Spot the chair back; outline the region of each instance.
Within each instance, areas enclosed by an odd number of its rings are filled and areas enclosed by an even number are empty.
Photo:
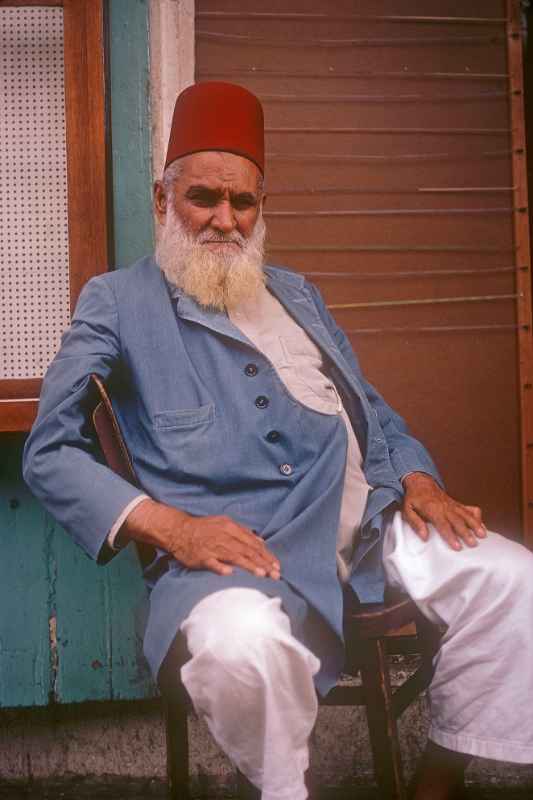
[[[99,400],[92,413],[92,420],[99,443],[107,464],[111,469],[127,481],[136,486],[140,486],[128,451],[117,421],[109,396],[103,383],[97,375],[92,374],[91,379],[96,389]]]
[[[98,441],[106,462],[111,469],[126,481],[141,489],[139,481],[135,473],[132,461],[120,429],[106,388],[99,376],[92,374],[91,378],[96,391],[98,401],[92,413],[92,420]],[[155,548],[148,544],[136,541],[136,547],[141,564],[145,567],[152,562],[156,554]]]

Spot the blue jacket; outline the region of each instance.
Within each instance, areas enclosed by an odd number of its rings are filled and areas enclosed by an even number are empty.
[[[282,384],[273,366],[223,314],[204,310],[186,295],[171,291],[153,258],[145,258],[129,268],[95,277],[83,289],[70,327],[45,377],[37,419],[24,449],[24,477],[35,495],[90,556],[103,562],[112,556],[105,542],[111,526],[139,491],[109,470],[99,459],[87,417],[90,373],[96,373],[111,384],[114,407],[142,487],[153,498],[196,515],[227,514],[263,536],[282,564],[282,580],[261,579],[237,568],[231,577],[187,569],[160,550],[144,572],[151,594],[144,650],[155,677],[183,619],[202,596],[230,585],[251,586],[281,597],[294,631],[322,660],[317,686],[323,693],[334,683],[342,664],[342,592],[336,577],[335,542],[346,454],[346,432],[340,418],[314,412],[297,403]],[[355,557],[351,585],[362,601],[381,599],[383,587],[380,544],[383,511],[402,499],[401,476],[413,471],[424,471],[441,480],[426,449],[410,435],[403,420],[364,379],[349,342],[326,309],[318,291],[299,274],[267,266],[268,287],[322,351],[343,399],[364,455],[364,472],[371,488]],[[282,434],[275,442],[266,437],[272,429]],[[259,368],[256,372],[243,369],[252,361]],[[288,464],[293,468],[289,475],[279,467]],[[267,397],[267,404],[254,402],[260,396]]]

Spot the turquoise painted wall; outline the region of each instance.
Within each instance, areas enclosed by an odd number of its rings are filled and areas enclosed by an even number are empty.
[[[0,435],[0,707],[30,706],[104,699],[130,699],[150,696],[154,690],[141,654],[142,628],[146,599],[135,554],[129,547],[107,567],[98,567],[78,549],[32,497],[21,478],[22,435]],[[146,0],[109,0],[109,28],[114,248],[114,264],[124,265],[153,250],[151,193],[149,95],[148,5]]]
[[[115,264],[123,266],[152,251],[154,234],[151,209],[151,187],[149,93],[148,0],[109,0],[110,70],[113,189],[113,218],[115,234]]]

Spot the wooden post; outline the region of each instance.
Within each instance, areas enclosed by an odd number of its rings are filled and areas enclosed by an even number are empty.
[[[532,422],[533,404],[533,354],[531,304],[531,277],[526,152],[521,26],[519,0],[507,0],[507,43],[510,109],[512,136],[512,162],[514,197],[514,227],[517,303],[521,429],[522,501],[523,535],[525,544],[533,550],[533,426]]]
[[[380,800],[406,800],[396,722],[393,709],[392,693],[386,654],[386,644],[384,639],[366,640],[361,650],[361,675],[366,703],[366,710],[376,778],[380,792]]]
[[[187,705],[174,699],[165,701],[166,742],[167,752],[167,774],[169,789],[169,800],[189,800],[190,796],[189,787],[189,776],[188,761],[189,757]]]

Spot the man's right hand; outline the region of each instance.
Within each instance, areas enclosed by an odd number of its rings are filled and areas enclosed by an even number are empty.
[[[226,516],[195,517],[170,506],[146,499],[133,509],[123,524],[120,533],[124,538],[145,542],[166,550],[178,561],[191,569],[207,569],[221,575],[231,575],[234,566],[242,567],[258,577],[269,577],[277,580],[280,576],[280,562],[268,549],[263,540],[250,530]]]

